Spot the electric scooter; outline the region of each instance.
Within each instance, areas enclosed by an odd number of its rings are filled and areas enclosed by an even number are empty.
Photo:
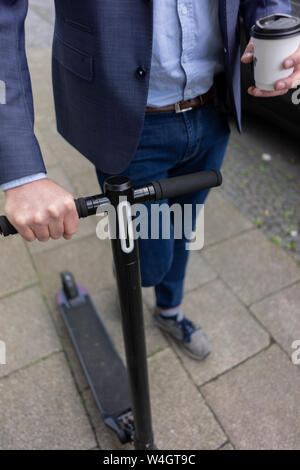
[[[222,175],[217,169],[156,181],[141,187],[133,188],[130,179],[124,176],[114,176],[107,179],[104,185],[104,194],[74,200],[80,219],[96,214],[107,212],[108,204],[116,210],[116,235],[111,241],[121,311],[123,332],[126,356],[127,371],[85,287],[77,285],[71,273],[67,272],[61,273],[62,288],[57,298],[59,308],[100,412],[106,425],[117,434],[121,443],[131,442],[137,450],[149,450],[156,449],[153,436],[144,327],[141,282],[138,246],[138,242],[130,229],[132,218],[131,208],[133,204],[163,200],[222,185]],[[18,232],[3,215],[0,219],[0,234],[7,236]]]

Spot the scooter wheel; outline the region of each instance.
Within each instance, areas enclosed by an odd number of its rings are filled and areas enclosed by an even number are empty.
[[[68,300],[74,299],[75,298],[79,296],[79,293],[77,285],[73,276],[71,272],[65,271],[60,274],[62,282],[63,289],[66,296]]]

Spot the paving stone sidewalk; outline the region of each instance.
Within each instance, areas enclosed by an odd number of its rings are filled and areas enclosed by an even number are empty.
[[[161,449],[300,449],[300,370],[291,362],[292,342],[300,339],[300,267],[292,256],[273,244],[224,197],[224,192],[214,189],[207,204],[205,214],[206,242],[204,251],[192,254],[186,284],[185,311],[207,331],[213,346],[213,354],[201,364],[188,359],[153,326],[151,319],[153,296],[151,289],[144,289],[145,318],[154,426],[157,445]],[[0,284],[0,339],[7,343],[7,365],[0,365],[0,449],[117,449],[121,447],[114,435],[104,426],[56,307],[55,298],[60,286],[59,272],[64,269],[72,271],[78,281],[88,287],[122,356],[124,356],[115,286],[111,271],[111,252],[108,242],[98,240],[95,235],[96,218],[80,222],[79,234],[71,241],[27,244],[17,237],[0,241],[2,280]],[[34,48],[29,54],[36,108],[36,129],[50,176],[76,196],[96,193],[99,189],[92,166],[56,134],[50,79],[50,50]],[[3,196],[0,196],[0,208],[3,213]]]

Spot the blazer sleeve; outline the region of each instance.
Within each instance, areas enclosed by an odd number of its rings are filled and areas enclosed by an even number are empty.
[[[34,134],[34,118],[33,101],[30,78],[25,51],[25,45],[24,24],[28,8],[28,0],[0,0],[0,184],[37,173],[46,172],[38,142]]]
[[[291,14],[291,5],[289,0],[241,0],[241,6],[240,10],[244,20],[246,29],[248,35],[249,37],[251,28],[259,18],[270,15],[274,13],[280,13]]]

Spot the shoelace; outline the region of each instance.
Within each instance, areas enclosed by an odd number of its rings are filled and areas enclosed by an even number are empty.
[[[184,317],[182,320],[178,321],[176,321],[176,324],[179,326],[183,333],[184,340],[189,343],[191,341],[191,337],[193,333],[194,333],[196,329],[194,324],[191,321]]]

